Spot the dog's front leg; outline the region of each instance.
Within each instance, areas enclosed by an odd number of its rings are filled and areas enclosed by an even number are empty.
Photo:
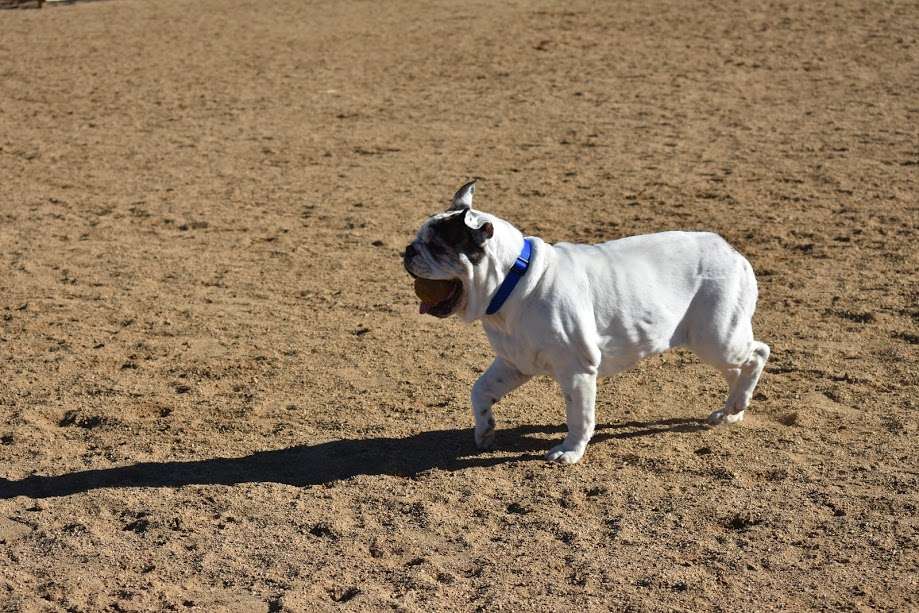
[[[595,418],[596,373],[567,373],[556,378],[564,394],[566,405],[566,417],[568,432],[563,443],[550,449],[546,456],[548,460],[560,463],[569,464],[576,463],[581,459],[594,432]]]
[[[528,381],[531,377],[520,372],[510,364],[501,358],[496,358],[489,368],[481,376],[473,386],[471,398],[475,428],[474,432],[476,445],[481,449],[489,449],[494,446],[495,430],[496,423],[492,411],[492,406],[508,393]]]

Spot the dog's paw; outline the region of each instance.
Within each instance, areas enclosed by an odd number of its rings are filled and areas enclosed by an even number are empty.
[[[738,423],[744,419],[744,411],[734,414],[727,413],[723,410],[716,410],[710,414],[707,420],[707,424],[714,426],[726,424],[727,425]]]
[[[474,435],[477,448],[484,451],[493,449],[495,445],[495,428],[493,424],[481,430],[476,429]]]
[[[584,449],[571,449],[564,444],[561,444],[550,449],[545,456],[548,461],[564,464],[573,464],[578,462],[584,455]]]

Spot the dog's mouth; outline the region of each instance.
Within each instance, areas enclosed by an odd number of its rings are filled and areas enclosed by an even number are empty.
[[[435,303],[420,302],[419,314],[429,314],[439,318],[445,318],[454,313],[460,303],[463,296],[463,284],[458,280],[451,280],[451,291],[446,298],[439,302]]]

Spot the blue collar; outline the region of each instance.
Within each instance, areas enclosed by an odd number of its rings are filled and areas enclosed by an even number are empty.
[[[497,312],[503,305],[511,293],[528,269],[530,262],[532,247],[532,243],[530,238],[526,238],[521,252],[512,267],[508,272],[504,280],[489,304],[486,311],[486,315],[491,315]]]

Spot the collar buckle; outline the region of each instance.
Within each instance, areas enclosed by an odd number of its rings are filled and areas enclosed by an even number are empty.
[[[522,273],[526,271],[529,265],[529,258],[524,258],[522,255],[517,257],[513,266],[513,270],[519,273]]]

